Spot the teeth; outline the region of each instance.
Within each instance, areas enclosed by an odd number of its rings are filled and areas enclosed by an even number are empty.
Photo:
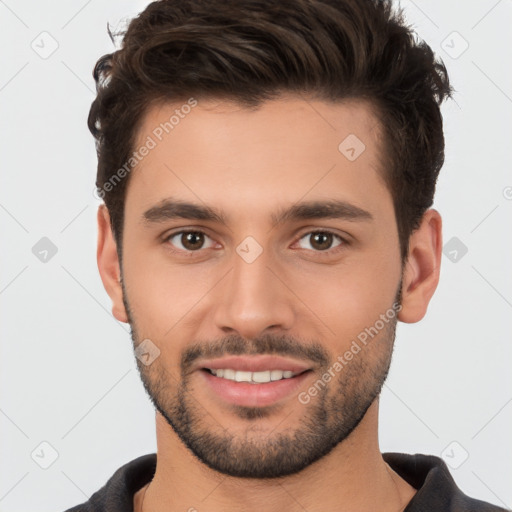
[[[227,369],[223,370],[223,375],[216,374],[219,376],[230,380],[234,380],[236,372],[234,370],[230,369]]]
[[[252,373],[251,372],[243,371],[236,371],[234,380],[238,382],[251,382]]]
[[[284,372],[280,370],[272,370],[270,373],[270,377],[272,381],[279,380],[283,378],[284,376]]]
[[[252,378],[251,380],[258,383],[263,383],[270,382],[271,380],[271,372],[269,371],[263,371],[261,372],[256,372],[252,373]]]
[[[238,382],[265,383],[293,377],[294,375],[293,371],[273,370],[269,370],[257,372],[241,371],[236,371],[232,369],[208,369],[215,376]]]

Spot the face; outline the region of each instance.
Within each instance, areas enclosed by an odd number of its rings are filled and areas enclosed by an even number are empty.
[[[137,361],[146,390],[171,429],[196,456],[214,470],[234,476],[262,478],[282,476],[298,472],[331,451],[355,429],[380,392],[390,364],[399,304],[402,269],[392,197],[382,178],[379,126],[365,102],[330,103],[285,96],[251,111],[229,102],[200,101],[190,110],[167,104],[149,109],[139,132],[137,147],[153,146],[132,172],[126,195],[122,255],[123,314],[130,322],[134,344],[143,344],[146,361]],[[179,120],[167,134],[161,127],[179,109]]]

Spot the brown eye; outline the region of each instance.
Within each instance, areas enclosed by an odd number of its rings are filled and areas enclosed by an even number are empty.
[[[307,249],[311,248],[316,251],[325,251],[339,245],[343,242],[343,239],[339,236],[333,233],[326,231],[318,231],[309,233],[302,237],[299,243],[302,248]],[[310,247],[307,247],[307,242],[306,244],[300,243],[304,240],[308,241],[308,237]],[[333,246],[333,242],[336,238],[340,241],[337,244]]]
[[[180,231],[182,232],[174,233],[167,238],[167,242],[181,250],[188,252],[192,252],[213,246],[213,241],[204,233],[200,231]],[[210,239],[210,245],[205,247],[205,243]]]
[[[190,232],[181,234],[181,242],[183,246],[187,249],[192,250],[200,249],[204,243],[204,237],[202,233],[194,232]]]

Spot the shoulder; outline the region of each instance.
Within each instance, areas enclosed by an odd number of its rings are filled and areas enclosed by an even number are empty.
[[[94,493],[89,500],[81,504],[74,506],[64,512],[133,512],[133,498],[136,492],[150,481],[153,477],[156,467],[156,459],[157,457],[155,453],[142,456],[135,459],[120,467],[106,483],[103,487]]]
[[[435,456],[419,454],[412,455],[399,453],[384,453],[383,458],[390,467],[418,491],[403,512],[423,512],[427,510],[435,510],[441,512],[506,512],[506,509],[491,504],[468,496],[458,488],[445,463],[441,458]]]

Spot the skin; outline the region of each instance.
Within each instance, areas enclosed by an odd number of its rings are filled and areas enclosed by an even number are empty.
[[[382,178],[379,124],[366,103],[354,100],[336,104],[293,96],[281,96],[252,112],[228,101],[202,101],[134,168],[126,191],[122,268],[105,206],[98,208],[98,264],[101,278],[113,304],[113,315],[121,322],[131,321],[138,340],[149,338],[159,347],[160,355],[145,374],[154,378],[158,369],[166,371],[168,387],[162,393],[172,396],[183,378],[179,364],[181,355],[192,343],[220,340],[231,333],[251,341],[268,333],[320,344],[333,360],[347,351],[353,339],[393,305],[401,281],[401,308],[397,319],[408,324],[422,320],[438,283],[442,244],[441,217],[435,209],[429,209],[409,241],[409,257],[402,269],[392,197]],[[153,481],[134,496],[134,509],[154,512],[191,510],[243,511],[402,510],[416,492],[384,462],[378,444],[378,398],[375,399],[351,434],[321,458],[297,473],[273,479],[239,478],[220,473],[197,460],[159,411],[156,415],[158,463]],[[279,435],[293,433],[314,411],[315,397],[305,406],[296,397],[323,375],[316,367],[297,391],[260,418],[247,419],[235,409],[213,395],[196,374],[190,376],[189,399],[197,406],[203,431],[229,433],[239,442],[263,443]],[[372,221],[327,218],[289,221],[273,227],[270,215],[299,201],[339,199],[372,213]],[[226,216],[227,226],[214,221],[176,219],[153,223],[143,221],[143,213],[169,197],[217,208]],[[389,361],[395,334],[385,329],[355,358],[374,370]],[[158,125],[169,118],[179,105],[164,104],[148,110],[137,136],[141,145]],[[206,247],[186,254],[181,237],[166,238],[184,228],[206,232]],[[367,147],[355,161],[349,161],[337,148],[348,134],[355,134]],[[264,251],[249,265],[235,250],[248,235],[254,238]],[[340,245],[336,237],[327,251],[317,250],[309,233],[329,230],[350,242]],[[336,386],[342,371],[329,382],[329,397],[341,392]],[[126,294],[123,301],[121,274]]]

